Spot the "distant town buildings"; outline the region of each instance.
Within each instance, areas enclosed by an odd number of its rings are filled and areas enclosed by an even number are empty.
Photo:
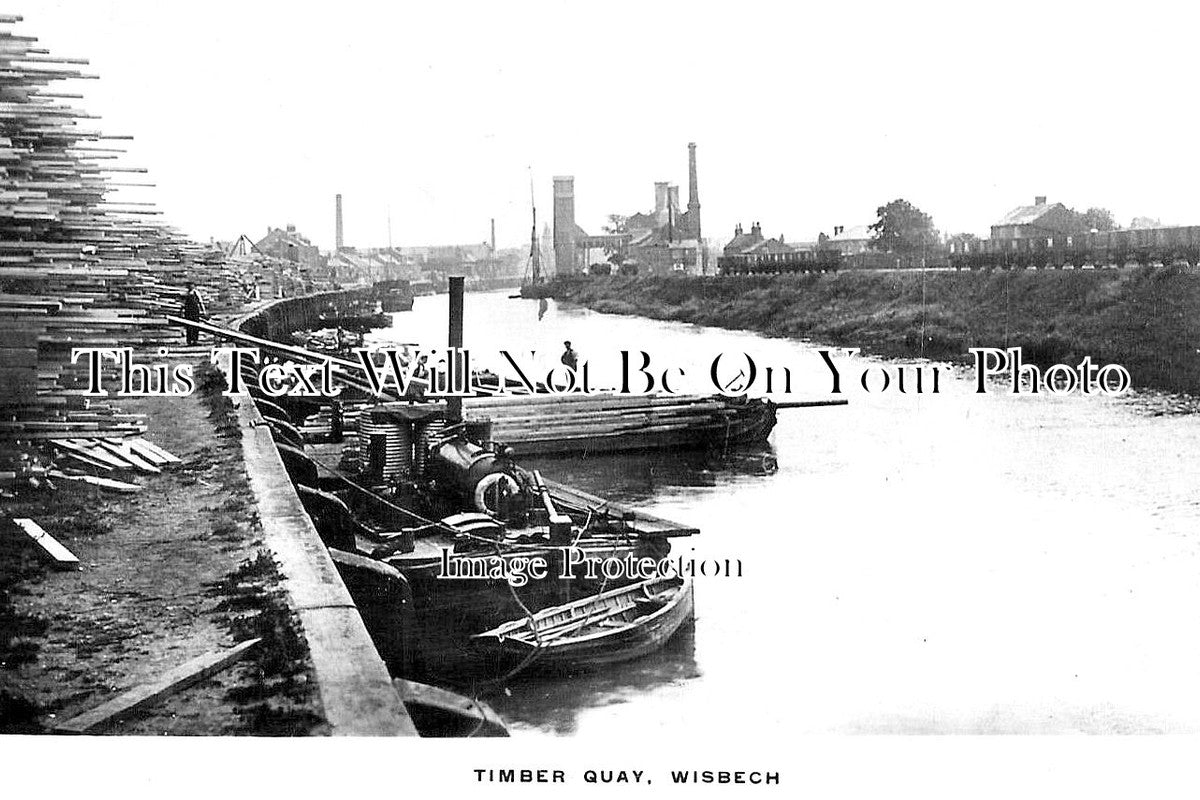
[[[372,283],[383,280],[418,280],[421,276],[420,270],[413,260],[394,249],[380,248],[361,250],[343,247],[329,257],[328,263],[333,273],[335,282],[341,285],[364,283]]]
[[[295,263],[306,269],[314,270],[323,266],[323,260],[318,247],[312,244],[309,239],[297,232],[294,225],[289,224],[284,228],[268,228],[267,235],[255,243],[255,249],[265,255]]]
[[[427,282],[436,287],[444,286],[448,275],[462,275],[467,277],[468,286],[513,285],[519,277],[523,264],[523,249],[499,250],[496,245],[495,220],[491,221],[488,241],[478,243],[431,246],[379,247],[356,247],[345,244],[343,228],[344,220],[342,194],[335,197],[335,251],[328,256],[328,264],[334,281],[341,285],[362,284],[385,280],[408,280],[415,283]]]
[[[1061,203],[1047,204],[1045,196],[1037,196],[1033,205],[1021,206],[1012,210],[996,223],[991,226],[991,239],[1020,239],[1051,236],[1055,234],[1069,234],[1083,232],[1084,228],[1078,215],[1068,209]]]
[[[754,221],[749,232],[745,232],[740,222],[735,228],[733,239],[728,242],[723,249],[723,255],[727,256],[795,252],[794,248],[786,243],[782,234],[776,239],[770,239],[763,236],[760,224]]]
[[[873,235],[870,225],[859,225],[848,228],[841,226],[835,226],[832,235],[824,238],[821,243],[824,247],[835,250],[845,256],[858,255],[869,251]]]

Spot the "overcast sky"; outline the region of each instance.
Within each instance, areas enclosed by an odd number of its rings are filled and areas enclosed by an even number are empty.
[[[395,245],[483,241],[494,216],[501,246],[528,241],[530,167],[536,183],[540,219],[549,222],[551,176],[575,175],[578,223],[596,233],[609,214],[651,209],[654,180],[674,180],[687,200],[687,141],[697,141],[705,235],[724,241],[738,222],[762,221],[765,234],[796,240],[874,220],[876,206],[902,196],[932,214],[941,231],[982,233],[1006,211],[1041,194],[1078,208],[1107,206],[1123,226],[1140,214],[1179,224],[1200,224],[1195,22],[1186,4],[831,2],[827,3],[505,2],[464,3],[87,0],[13,0],[9,9],[26,17],[18,27],[58,55],[87,57],[101,80],[78,83],[105,132],[133,134],[128,163],[148,167],[155,188],[139,192],[158,203],[166,220],[199,239],[253,236],[290,222],[324,248],[333,245],[333,194],[344,194],[347,244],[386,245],[389,207]]]

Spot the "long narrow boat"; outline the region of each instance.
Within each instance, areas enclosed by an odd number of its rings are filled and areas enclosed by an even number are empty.
[[[652,396],[605,394],[581,395],[531,395],[468,398],[463,405],[468,419],[488,419],[493,439],[512,445],[522,455],[533,456],[605,453],[665,449],[723,449],[735,445],[766,442],[776,423],[778,406],[771,401],[698,395]]]
[[[473,637],[477,645],[486,650],[531,659],[532,666],[564,668],[590,667],[636,659],[661,648],[693,614],[693,587],[690,579],[673,577],[651,579],[536,612],[533,617],[514,620]]]

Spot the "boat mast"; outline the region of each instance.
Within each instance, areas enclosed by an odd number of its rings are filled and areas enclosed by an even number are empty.
[[[536,285],[541,283],[540,250],[537,235],[537,227],[536,204],[534,194],[534,186],[531,168],[530,171],[531,205],[532,211],[532,220],[531,241],[530,260],[532,272],[532,283]]]

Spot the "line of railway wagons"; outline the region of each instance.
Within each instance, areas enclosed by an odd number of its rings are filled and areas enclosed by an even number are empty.
[[[830,272],[837,271],[843,263],[842,253],[833,249],[816,249],[788,252],[770,252],[723,255],[718,258],[718,271],[720,275],[760,275],[783,274],[803,272]]]
[[[1119,230],[1106,232],[1054,233],[1041,236],[952,241],[944,247],[924,252],[920,258],[887,259],[886,254],[874,253],[846,256],[834,249],[820,249],[790,252],[771,252],[725,255],[718,257],[718,272],[722,275],[765,275],[810,272],[831,272],[843,269],[899,268],[927,266],[935,268],[974,269],[1008,269],[1124,266],[1128,264],[1157,264],[1170,265],[1182,262],[1194,267],[1200,264],[1200,225]]]
[[[949,265],[957,269],[992,268],[1043,268],[1124,266],[1129,263],[1170,265],[1183,260],[1193,267],[1200,263],[1200,226],[1180,226],[1066,234],[1060,233],[1037,236],[950,242],[947,254]]]

